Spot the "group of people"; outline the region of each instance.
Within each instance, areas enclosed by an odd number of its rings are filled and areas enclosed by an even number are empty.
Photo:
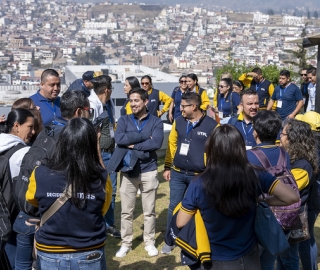
[[[144,217],[143,236],[146,251],[149,256],[158,256],[158,250],[155,245],[156,195],[159,183],[157,150],[161,147],[164,137],[161,116],[167,112],[172,126],[168,141],[163,177],[169,184],[170,194],[166,231],[173,226],[181,228],[187,225],[198,210],[201,214],[210,248],[210,263],[203,265],[197,261],[188,264],[191,269],[274,269],[277,262],[277,269],[299,269],[299,253],[303,269],[317,269],[317,249],[313,233],[313,227],[320,208],[318,168],[318,140],[320,129],[320,115],[310,109],[305,115],[299,114],[307,94],[290,82],[290,73],[285,70],[280,73],[280,85],[274,89],[271,83],[264,79],[259,68],[233,81],[228,73],[222,75],[212,106],[205,90],[199,84],[196,74],[181,75],[178,86],[173,91],[171,97],[152,86],[152,78],[148,75],[142,76],[140,81],[135,77],[125,78],[124,89],[127,99],[121,110],[121,117],[116,121],[114,104],[111,97],[113,88],[111,77],[87,71],[60,97],[60,76],[54,69],[47,69],[42,74],[39,92],[29,98],[17,100],[9,113],[0,137],[0,155],[14,149],[9,161],[11,177],[19,181],[21,164],[45,142],[50,141],[51,146],[30,174],[25,195],[25,201],[37,209],[41,227],[36,229],[30,222],[34,216],[18,209],[12,220],[12,229],[1,236],[1,251],[13,269],[60,269],[106,269],[104,249],[107,234],[121,239],[121,247],[114,256],[120,258],[125,256],[132,250],[133,230],[133,216],[137,193],[140,189]],[[291,244],[288,250],[276,257],[257,245],[253,227],[256,201],[260,194],[259,185],[264,193],[268,193],[267,201],[269,205],[280,206],[289,205],[302,199],[301,209],[308,212],[310,239],[299,243]],[[262,165],[253,153],[252,148],[258,148],[267,156],[272,166],[276,165],[282,148],[285,149],[286,166],[292,173],[296,180],[300,196],[276,177],[258,168]],[[120,232],[115,226],[115,201],[118,171],[120,175],[121,225]],[[169,255],[176,246],[166,243],[161,247],[161,253]],[[181,201],[181,207],[173,224],[172,214]],[[311,88],[308,84],[309,106],[313,105]],[[33,257],[34,237],[36,242],[37,257]],[[58,203],[59,207],[53,210],[51,206]]]

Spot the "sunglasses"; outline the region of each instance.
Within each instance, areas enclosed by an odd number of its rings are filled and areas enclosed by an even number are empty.
[[[141,82],[141,85],[149,85],[151,83],[147,82]]]
[[[186,81],[181,80],[181,81],[178,82],[182,83],[187,83],[187,81]]]
[[[307,76],[307,74],[302,74],[302,73],[299,75],[303,76]]]
[[[222,88],[226,87],[228,86],[220,85],[217,87]]]

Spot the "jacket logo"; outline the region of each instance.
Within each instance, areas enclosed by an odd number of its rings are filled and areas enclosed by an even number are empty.
[[[207,133],[199,131],[198,130],[197,135],[202,136],[203,136],[207,137]]]
[[[152,99],[151,102],[156,102],[156,100],[154,99]]]
[[[265,91],[265,89],[263,88],[260,89],[261,91]]]

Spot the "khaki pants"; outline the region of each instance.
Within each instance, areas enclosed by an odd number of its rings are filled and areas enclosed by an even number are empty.
[[[159,183],[157,176],[158,172],[155,170],[146,173],[142,173],[137,177],[132,178],[132,177],[129,178],[127,173],[121,173],[120,175],[121,185],[120,189],[121,207],[121,231],[122,245],[129,247],[131,247],[132,243],[133,233],[133,212],[135,208],[137,190],[140,188],[141,192],[142,203],[144,218],[144,232],[143,236],[145,245],[154,245],[155,231],[155,226],[156,218],[155,207],[156,193]]]

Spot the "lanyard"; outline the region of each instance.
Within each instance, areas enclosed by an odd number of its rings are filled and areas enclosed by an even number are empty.
[[[193,122],[193,123],[188,120],[186,131],[186,138],[187,136],[190,132],[195,126],[198,122],[200,120]],[[189,125],[191,122],[191,126],[189,128]]]
[[[110,122],[113,124],[114,122],[112,111],[110,103],[108,102],[110,102],[109,100],[106,104],[106,108],[108,113]]]
[[[265,80],[261,81],[258,85],[258,83],[256,83],[256,91],[258,91],[258,90],[264,81]]]
[[[138,131],[140,133],[147,122],[149,118],[150,114],[149,113],[145,120],[142,124],[140,128],[138,124],[138,123],[134,118],[133,114],[132,113],[131,117],[134,123],[135,124]]]
[[[53,106],[50,106],[48,102],[45,102],[45,103],[52,112],[55,117],[56,115],[56,106],[53,100],[52,104],[53,102]]]
[[[58,122],[54,120],[52,123],[55,125],[61,126],[65,126],[66,124],[59,122]]]
[[[244,134],[245,134],[246,141],[247,143],[247,139],[248,135],[252,129],[253,127],[252,125],[248,131],[247,133],[245,130],[245,128],[243,123],[242,121],[242,126]]]
[[[280,85],[280,100],[282,100],[282,96],[285,92],[288,87],[289,87],[290,83],[282,90]]]
[[[223,97],[221,97],[220,100],[220,111],[223,111],[223,107],[225,102],[225,98]]]

